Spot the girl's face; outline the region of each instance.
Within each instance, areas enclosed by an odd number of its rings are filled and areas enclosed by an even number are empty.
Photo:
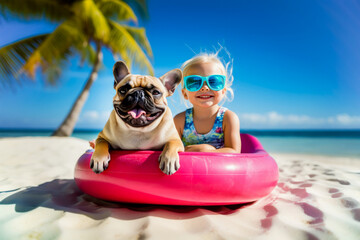
[[[222,90],[218,91],[214,91],[209,88],[206,82],[205,82],[200,90],[195,92],[191,92],[183,88],[182,93],[185,99],[189,100],[193,106],[208,108],[217,105],[223,98],[225,96],[226,88]],[[211,62],[205,63],[200,63],[189,68],[185,76],[196,75],[204,76],[205,77],[211,75],[226,75],[215,63]]]

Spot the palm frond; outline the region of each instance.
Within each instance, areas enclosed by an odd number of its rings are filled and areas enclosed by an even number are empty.
[[[124,2],[128,5],[129,5],[132,10],[135,10],[136,13],[140,15],[140,17],[144,19],[148,19],[149,17],[147,5],[147,1],[145,0],[113,0],[119,2]],[[105,0],[94,0],[97,4]]]
[[[133,62],[133,61],[129,55],[128,54],[128,50],[127,52],[126,48],[119,48],[116,53],[113,50],[113,56],[115,60],[119,60],[120,59],[126,62],[128,66],[132,66]]]
[[[48,69],[51,72],[55,71],[50,69],[64,61],[70,56],[72,55],[74,50],[80,50],[87,44],[86,39],[82,34],[77,28],[76,23],[73,19],[69,19],[71,20],[66,21],[57,27],[53,33],[47,36],[47,37],[37,49],[35,49],[23,67],[23,70],[31,77],[35,76],[36,69],[40,66],[44,73],[46,74]]]
[[[124,26],[124,27],[135,40],[140,44],[142,48],[144,48],[148,56],[152,58],[153,56],[152,50],[149,42],[146,36],[145,28],[141,28],[126,26]]]
[[[112,19],[116,21],[126,21],[131,20],[137,23],[137,18],[135,14],[129,5],[122,1],[116,0],[102,0],[97,2],[97,5],[100,10],[104,15],[106,17],[110,19]]]
[[[122,0],[125,2],[129,4],[133,9],[137,10],[137,11],[143,19],[148,19],[149,17],[148,9],[147,5],[147,1],[145,0]]]
[[[20,40],[0,48],[0,81],[5,84],[10,84],[14,80],[19,82],[20,80],[18,78],[20,71],[24,64],[32,54],[41,44],[47,38],[49,34],[44,34],[35,36]]]
[[[0,0],[0,12],[2,16],[6,17],[10,16],[14,16],[18,18],[27,20],[32,19],[41,19],[45,18],[51,21],[57,21],[65,19],[71,15],[70,6],[71,2],[76,0],[67,1],[45,0],[30,0],[32,1],[26,0]]]
[[[154,72],[151,64],[145,53],[137,42],[124,26],[113,21],[109,21],[111,28],[110,40],[108,43],[109,48],[115,53],[119,53],[122,57],[125,48],[127,58],[137,63],[141,67],[139,68],[146,69],[153,76]]]
[[[106,17],[103,14],[93,0],[83,0],[77,2],[73,4],[72,8],[74,12],[74,19],[77,23],[76,24],[83,33],[87,36],[97,41],[106,42],[108,39],[110,31]]]

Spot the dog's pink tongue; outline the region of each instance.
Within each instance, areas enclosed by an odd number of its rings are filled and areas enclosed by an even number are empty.
[[[128,112],[128,114],[129,114],[135,119],[139,118],[141,115],[146,115],[146,113],[143,109],[139,108],[140,109],[134,109]]]

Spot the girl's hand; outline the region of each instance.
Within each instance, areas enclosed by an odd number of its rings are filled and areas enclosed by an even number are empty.
[[[216,148],[208,144],[198,144],[196,145],[190,145],[185,147],[185,152],[211,152],[215,150],[216,150]]]

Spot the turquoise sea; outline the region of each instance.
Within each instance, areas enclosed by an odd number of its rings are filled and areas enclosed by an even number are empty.
[[[269,152],[293,153],[325,155],[336,156],[340,156],[360,158],[360,130],[280,130],[242,130],[241,133],[248,133],[257,137],[261,142],[264,148]],[[50,136],[52,132],[51,130],[10,130],[2,129],[0,132],[0,138],[7,137],[38,136]],[[101,130],[75,130],[72,136],[86,140],[90,140],[95,139]]]

